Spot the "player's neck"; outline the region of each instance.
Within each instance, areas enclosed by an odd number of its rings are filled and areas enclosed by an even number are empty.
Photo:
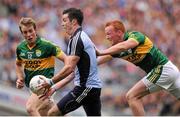
[[[29,45],[28,43],[28,48],[31,49],[34,47],[35,47],[36,43],[30,43]]]
[[[73,36],[77,29],[81,27],[78,25],[74,26],[74,28],[72,30],[71,36]]]

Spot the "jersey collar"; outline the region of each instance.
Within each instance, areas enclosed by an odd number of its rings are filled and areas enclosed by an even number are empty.
[[[74,37],[78,32],[82,30],[82,29],[81,25],[80,27],[78,27],[74,33],[70,38],[70,39]]]
[[[124,41],[128,39],[128,35],[129,31],[126,31],[124,34],[123,41],[124,39]]]
[[[26,41],[27,46],[30,50],[34,48],[35,46],[39,45],[40,41],[41,43],[41,39],[38,35],[36,40],[35,44],[36,43],[33,47],[29,47],[28,43]]]

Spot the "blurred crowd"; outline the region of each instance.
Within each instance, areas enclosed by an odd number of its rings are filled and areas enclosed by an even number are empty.
[[[169,59],[177,65],[180,70],[180,52],[177,47],[180,47],[180,39],[179,41],[180,33],[180,0],[0,0],[0,58],[1,62],[0,73],[0,83],[15,87],[16,76],[15,69],[15,53],[17,45],[23,40],[19,30],[18,23],[21,17],[31,17],[37,21],[38,27],[38,34],[55,43],[61,47],[65,51],[68,43],[67,36],[63,31],[61,25],[61,14],[64,9],[71,7],[76,7],[81,8],[84,13],[84,20],[83,27],[97,47],[97,48],[102,49],[109,47],[109,42],[105,39],[104,28],[105,23],[110,20],[118,19],[124,22],[126,29],[136,30],[145,33],[155,44],[160,49],[167,55]],[[125,96],[126,91],[132,87],[132,86],[146,74],[138,68],[131,64],[122,60],[115,60],[112,61],[99,67],[99,76],[103,81],[104,85],[102,93],[102,102],[104,111],[112,115],[131,115],[131,112],[126,101]],[[178,102],[171,96],[165,92],[161,91],[161,92],[146,96],[143,100],[147,114],[148,115],[180,115],[180,103]]]

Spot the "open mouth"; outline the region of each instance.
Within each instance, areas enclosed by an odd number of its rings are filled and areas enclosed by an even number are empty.
[[[33,40],[33,38],[29,38],[26,40],[31,41]]]

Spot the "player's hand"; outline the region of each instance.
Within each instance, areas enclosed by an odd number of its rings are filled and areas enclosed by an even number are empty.
[[[101,52],[95,47],[96,52],[96,56],[100,56],[101,54]]]
[[[39,96],[39,100],[40,99],[44,100],[51,97],[56,91],[56,89],[52,87],[44,94]]]
[[[16,88],[20,89],[24,87],[24,80],[20,79],[17,79],[16,84]]]
[[[46,95],[51,96],[58,90],[56,88],[52,86],[46,94]]]
[[[43,77],[38,77],[44,81],[44,83],[43,83],[38,86],[38,90],[40,90],[44,88],[48,90],[50,89],[50,88],[53,84],[52,79],[45,78]]]

